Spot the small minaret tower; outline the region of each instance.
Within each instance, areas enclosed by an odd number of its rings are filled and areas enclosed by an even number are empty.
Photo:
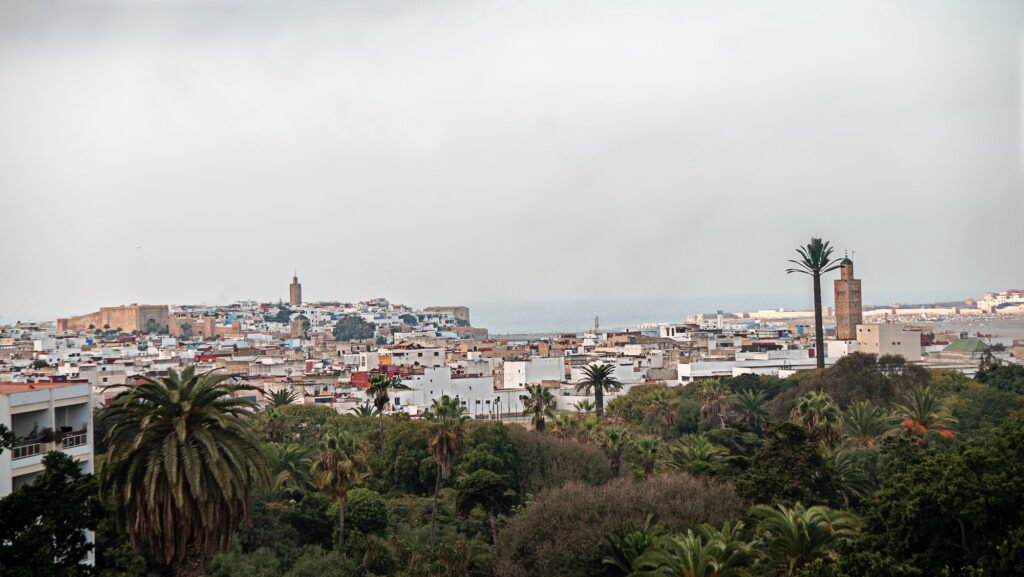
[[[295,306],[302,304],[302,288],[297,278],[297,271],[295,271],[292,282],[289,287],[289,304]]]
[[[863,324],[861,280],[854,278],[853,261],[846,255],[840,263],[840,278],[834,281],[835,300],[836,336],[837,340],[856,340],[857,325]]]

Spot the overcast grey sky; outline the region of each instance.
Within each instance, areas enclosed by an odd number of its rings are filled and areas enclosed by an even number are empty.
[[[809,283],[782,273],[794,247],[815,233],[854,251],[869,303],[964,297],[1024,284],[1021,136],[1022,1],[597,1],[172,1],[72,2],[0,0],[0,315],[3,321],[53,317],[126,302],[218,302],[285,297],[292,270],[297,267],[307,300],[358,300],[378,295],[414,305],[588,299],[717,299],[768,307],[806,301]]]

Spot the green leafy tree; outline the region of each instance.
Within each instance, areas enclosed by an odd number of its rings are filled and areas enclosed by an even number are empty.
[[[4,450],[12,448],[18,437],[4,424],[0,423],[0,454],[2,454]]]
[[[861,524],[859,519],[852,514],[819,506],[806,508],[798,502],[791,508],[783,506],[776,508],[763,505],[754,506],[748,514],[757,521],[757,532],[765,547],[765,552],[783,574],[793,576],[801,567],[819,557],[837,558],[840,545],[853,539],[859,532]]]
[[[800,258],[788,260],[797,267],[786,269],[787,274],[795,273],[804,274],[812,277],[814,301],[815,323],[815,347],[817,366],[820,370],[825,367],[824,336],[821,293],[821,275],[837,269],[842,265],[842,261],[834,261],[831,257],[833,250],[829,243],[812,237],[807,245],[796,249]]]
[[[458,399],[452,399],[447,394],[433,400],[427,417],[431,422],[428,432],[428,448],[436,463],[437,469],[431,517],[431,539],[436,541],[436,524],[438,499],[442,482],[450,477],[452,469],[463,449],[466,435],[466,421],[469,417],[465,413],[465,409]]]
[[[546,419],[554,418],[555,412],[555,399],[550,389],[547,388],[540,384],[535,384],[526,386],[526,394],[519,396],[523,405],[525,413],[530,415],[532,424],[537,432],[544,432],[546,423]]]
[[[345,514],[350,490],[362,484],[369,473],[364,453],[353,435],[346,431],[335,434],[328,434],[324,439],[313,461],[310,472],[318,488],[335,499],[337,503],[339,525],[337,542],[339,555],[344,559],[345,553]]]
[[[115,510],[119,527],[127,532],[136,551],[146,544],[160,562],[170,564],[178,576],[203,576],[207,559],[227,546],[232,535],[249,512],[251,496],[269,483],[269,466],[251,425],[254,403],[233,393],[244,388],[226,383],[227,376],[210,373],[196,374],[192,365],[180,373],[173,371],[160,380],[150,378],[118,396],[98,416],[106,430],[108,453],[100,475],[101,493],[108,502],[118,504]]]
[[[349,493],[347,506],[346,519],[351,528],[364,534],[384,536],[387,531],[389,522],[389,516],[386,499],[376,491],[360,487],[352,489]]]
[[[993,387],[1000,390],[1014,393],[1024,395],[1024,366],[1016,364],[999,365],[999,364],[990,363],[982,366],[975,376],[977,381]]]
[[[339,318],[333,330],[333,334],[336,340],[341,341],[363,340],[373,338],[376,331],[375,325],[366,321],[358,316],[350,315]]]
[[[592,364],[582,368],[584,375],[576,384],[576,390],[589,394],[593,393],[595,400],[595,412],[598,417],[604,416],[604,394],[622,389],[622,384],[614,376],[615,367],[610,364]]]
[[[802,428],[788,421],[770,422],[765,431],[765,444],[755,452],[749,468],[738,477],[736,483],[736,492],[750,502],[759,503],[791,505],[798,502],[824,504],[833,502],[836,495],[833,473],[820,452],[817,441]]]
[[[479,507],[487,514],[490,528],[492,543],[497,544],[497,515],[507,512],[518,502],[518,497],[507,478],[491,471],[484,469],[479,469],[458,478],[456,485],[457,490],[456,505],[459,512],[465,515],[471,512],[474,508]]]
[[[43,458],[43,471],[29,484],[18,488],[0,500],[0,573],[6,577],[42,577],[47,576],[84,577],[92,574],[91,567],[86,564],[86,558],[93,547],[84,532],[96,529],[103,513],[97,494],[96,482],[92,475],[83,473],[72,457],[60,452],[49,452]]]

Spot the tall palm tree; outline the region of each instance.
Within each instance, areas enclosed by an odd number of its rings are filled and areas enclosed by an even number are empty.
[[[669,446],[669,455],[665,462],[665,466],[671,469],[681,470],[696,475],[706,475],[717,471],[730,460],[729,451],[723,447],[711,443],[705,435],[688,435],[675,444]]]
[[[700,412],[703,419],[708,422],[709,426],[713,426],[714,421],[718,420],[721,427],[725,427],[725,420],[730,408],[730,391],[727,385],[716,379],[708,379],[700,382],[700,391],[698,396],[700,403]]]
[[[627,431],[623,427],[611,426],[604,429],[601,435],[600,444],[608,457],[610,470],[615,477],[620,476],[623,454],[629,442],[629,436]]]
[[[304,446],[296,444],[281,444],[271,443],[266,446],[267,459],[272,478],[271,491],[276,498],[293,498],[306,492],[313,484],[310,472],[312,461],[309,450]]]
[[[941,397],[934,393],[929,386],[918,386],[904,396],[904,403],[894,405],[895,415],[902,420],[903,434],[907,437],[918,437],[923,445],[929,434],[936,433],[945,438],[953,438],[955,434],[950,427],[958,422],[948,412]]]
[[[746,389],[732,396],[730,403],[732,412],[737,422],[744,425],[760,436],[768,419],[767,402],[767,396],[765,392],[752,389]]]
[[[192,365],[179,373],[171,370],[166,378],[145,378],[143,383],[119,395],[97,416],[107,431],[108,454],[100,473],[101,493],[114,507],[116,519],[137,551],[146,544],[160,562],[170,564],[178,577],[204,576],[207,559],[227,546],[233,533],[248,514],[252,495],[269,483],[267,460],[252,426],[254,402],[234,395],[241,387],[227,383],[227,374],[197,373]]]
[[[328,493],[337,500],[339,507],[339,521],[338,544],[339,555],[345,557],[344,541],[345,519],[349,491],[362,484],[369,473],[364,452],[359,446],[354,436],[348,430],[333,434],[326,434],[314,459],[310,471],[317,486],[322,491]]]
[[[281,390],[272,391],[264,398],[269,402],[268,409],[272,409],[291,404],[295,402],[298,398],[298,392],[293,389],[279,389]]]
[[[852,449],[840,448],[826,452],[825,459],[831,470],[839,492],[848,508],[852,501],[869,495],[874,491],[875,487],[870,475],[862,463],[855,458]]]
[[[650,403],[646,409],[647,417],[653,421],[658,428],[663,439],[667,440],[672,428],[676,423],[679,417],[680,407],[676,395],[666,387],[654,390],[650,400]]]
[[[384,411],[390,401],[389,389],[408,389],[400,380],[386,377],[380,374],[371,376],[370,385],[367,392],[371,397],[380,421],[380,434],[381,448],[384,444]]]
[[[653,475],[655,467],[659,461],[659,457],[663,443],[660,438],[652,436],[641,436],[632,443],[632,449],[633,457],[636,463],[641,469],[645,479],[649,478]]]
[[[431,518],[431,539],[436,540],[436,523],[438,499],[442,481],[449,478],[453,467],[464,447],[466,432],[465,422],[469,418],[465,413],[465,409],[458,399],[453,399],[444,394],[441,398],[434,399],[426,416],[431,422],[428,432],[428,447],[437,465],[437,470]]]
[[[796,248],[800,257],[798,260],[790,259],[789,262],[798,266],[786,270],[787,274],[796,273],[805,274],[811,276],[813,280],[814,307],[815,313],[815,351],[818,368],[824,368],[825,362],[821,292],[821,276],[840,267],[842,261],[836,261],[831,258],[833,250],[828,241],[824,242],[819,238],[812,238],[806,246]]]
[[[792,419],[807,429],[809,433],[828,445],[834,443],[838,438],[843,425],[842,414],[838,407],[829,395],[821,391],[813,391],[797,399],[791,414]]]
[[[780,505],[777,509],[766,505],[755,505],[748,513],[758,522],[757,530],[768,555],[785,575],[792,576],[805,564],[820,556],[837,557],[836,549],[840,544],[853,538],[859,531],[860,523],[857,517],[849,513],[834,510],[821,506],[805,508],[798,502],[792,509]]]
[[[843,421],[843,437],[847,443],[860,448],[874,447],[880,438],[889,433],[893,429],[891,417],[885,413],[878,407],[867,400],[862,400],[850,404],[847,408]]]
[[[604,416],[604,393],[620,390],[623,385],[614,376],[615,367],[610,364],[592,364],[582,368],[584,377],[576,383],[576,390],[589,395],[592,390],[595,398],[595,411],[598,417]]]
[[[554,408],[555,404],[555,399],[550,389],[544,387],[540,384],[527,385],[526,390],[527,394],[521,395],[520,398],[523,404],[526,413],[531,416],[531,421],[536,431],[540,432],[544,432],[547,418],[554,418],[555,412]]]
[[[703,577],[746,577],[750,575],[748,569],[758,556],[751,545],[742,539],[743,522],[738,522],[734,525],[726,522],[720,532],[705,524],[699,527],[696,533],[690,528],[685,534],[659,537],[634,563],[639,569],[637,575]]]

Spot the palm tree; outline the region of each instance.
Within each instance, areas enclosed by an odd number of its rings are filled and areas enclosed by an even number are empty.
[[[602,423],[597,415],[589,415],[577,421],[577,440],[584,443],[593,442],[599,439],[599,436],[602,430]]]
[[[791,414],[792,420],[801,424],[812,435],[828,445],[832,444],[838,437],[843,424],[842,415],[838,407],[829,395],[820,391],[813,391],[797,399]]]
[[[647,417],[653,421],[658,427],[663,439],[667,440],[672,428],[676,423],[678,419],[680,411],[680,406],[675,395],[666,387],[654,390],[650,400],[650,404],[646,409]]]
[[[298,398],[298,392],[293,389],[281,389],[276,391],[272,391],[264,398],[269,402],[268,409],[273,409],[294,403]]]
[[[609,466],[613,476],[618,477],[621,471],[622,458],[629,441],[629,437],[628,433],[623,427],[611,426],[604,429],[601,435],[600,444],[609,459]]]
[[[594,410],[594,406],[593,402],[588,399],[583,399],[573,404],[578,414],[588,414]]]
[[[623,385],[614,376],[615,367],[610,364],[594,364],[583,367],[584,377],[576,383],[576,390],[589,395],[593,390],[595,401],[595,411],[598,417],[604,416],[604,393],[620,390]]]
[[[313,484],[310,474],[312,463],[310,452],[306,447],[296,444],[281,444],[271,443],[266,446],[267,459],[272,479],[271,491],[276,498],[292,498],[306,492]]]
[[[821,293],[821,276],[839,268],[843,262],[832,260],[831,255],[833,250],[829,243],[812,237],[806,247],[798,247],[797,251],[800,256],[799,260],[788,260],[798,267],[786,269],[787,274],[794,273],[806,274],[812,277],[813,283],[815,318],[815,350],[818,368],[825,368],[824,342]]]
[[[362,483],[369,474],[365,454],[353,435],[346,430],[335,434],[327,434],[322,441],[320,448],[313,461],[310,472],[318,488],[334,497],[339,504],[339,522],[338,545],[339,555],[345,557],[344,540],[345,516],[349,491]]]
[[[705,524],[699,527],[696,533],[690,528],[685,534],[658,538],[633,564],[640,569],[637,575],[703,577],[746,577],[750,575],[748,569],[757,557],[753,547],[742,539],[743,522],[738,522],[734,525],[726,522],[720,532]]]
[[[379,414],[378,410],[372,405],[370,401],[366,401],[361,405],[359,405],[350,409],[348,414],[358,417],[365,417],[370,418]]]
[[[375,406],[380,422],[380,430],[381,448],[384,444],[384,411],[390,401],[389,389],[409,389],[397,379],[387,378],[380,374],[371,376],[370,385],[366,392],[372,397],[373,406]]]
[[[848,508],[852,500],[860,499],[871,494],[875,488],[871,478],[861,462],[856,459],[852,450],[842,448],[826,452],[825,459],[831,470],[839,492]]]
[[[669,457],[664,463],[667,468],[685,471],[695,475],[704,475],[716,472],[730,459],[730,452],[723,447],[711,443],[705,435],[689,435],[669,447]]]
[[[699,395],[701,417],[711,426],[713,421],[717,419],[721,427],[725,427],[725,420],[730,408],[730,392],[728,386],[716,379],[709,379],[700,382],[700,390]]]
[[[284,436],[287,425],[287,421],[284,415],[276,408],[270,408],[262,412],[260,417],[264,424],[268,440],[273,443],[279,443],[284,441]]]
[[[904,404],[898,404],[894,406],[896,417],[901,418],[905,437],[919,437],[922,445],[927,435],[933,432],[937,433],[944,438],[953,438],[956,434],[949,428],[957,423],[956,419],[950,416],[941,398],[932,392],[929,386],[918,386],[904,397]]]
[[[575,438],[578,431],[578,420],[576,416],[565,413],[558,413],[552,422],[552,433],[560,439],[565,440]]]
[[[604,574],[619,577],[626,577],[637,574],[638,566],[637,562],[645,552],[652,548],[663,535],[664,531],[663,527],[653,521],[653,515],[647,515],[644,524],[639,526],[632,522],[628,523],[622,531],[608,535],[605,539],[605,550],[607,554],[602,558],[602,564],[605,568]]]
[[[632,450],[634,459],[637,465],[641,468],[644,478],[646,479],[651,477],[658,462],[662,444],[661,438],[652,436],[641,436],[632,443]]]
[[[762,435],[764,427],[768,420],[767,401],[767,396],[765,392],[752,389],[746,389],[732,396],[730,403],[732,413],[737,421],[755,432],[758,436]]]
[[[541,432],[545,431],[545,418],[553,418],[555,414],[554,406],[555,402],[554,396],[549,389],[544,387],[540,384],[527,385],[526,389],[527,393],[519,397],[522,402],[526,413],[531,415],[531,421],[534,426],[536,431]]]
[[[233,394],[244,387],[227,384],[228,375],[207,373],[196,374],[193,365],[178,373],[172,370],[162,379],[144,378],[145,382],[119,395],[97,417],[107,430],[106,437],[109,449],[100,474],[101,493],[114,507],[117,522],[138,552],[145,543],[160,562],[170,564],[178,577],[205,575],[206,559],[226,547],[242,520],[248,515],[253,494],[269,484],[267,460],[251,424],[255,403]]]
[[[892,429],[891,418],[878,407],[867,400],[863,400],[850,404],[847,408],[843,422],[843,438],[849,443],[857,447],[864,448],[874,447],[880,438],[889,433]]]
[[[758,521],[757,529],[768,555],[787,576],[793,576],[800,567],[820,556],[837,557],[836,549],[840,544],[853,538],[859,531],[860,523],[857,517],[849,513],[834,510],[821,506],[815,506],[806,509],[798,502],[792,509],[781,506],[776,509],[766,505],[757,505],[750,509],[750,516]]]
[[[431,422],[428,432],[428,447],[437,465],[437,470],[431,519],[431,539],[436,540],[436,521],[439,493],[442,481],[448,479],[455,462],[462,451],[465,441],[466,431],[465,422],[468,418],[462,405],[458,399],[453,399],[444,394],[441,398],[433,400],[431,407],[426,416]]]

